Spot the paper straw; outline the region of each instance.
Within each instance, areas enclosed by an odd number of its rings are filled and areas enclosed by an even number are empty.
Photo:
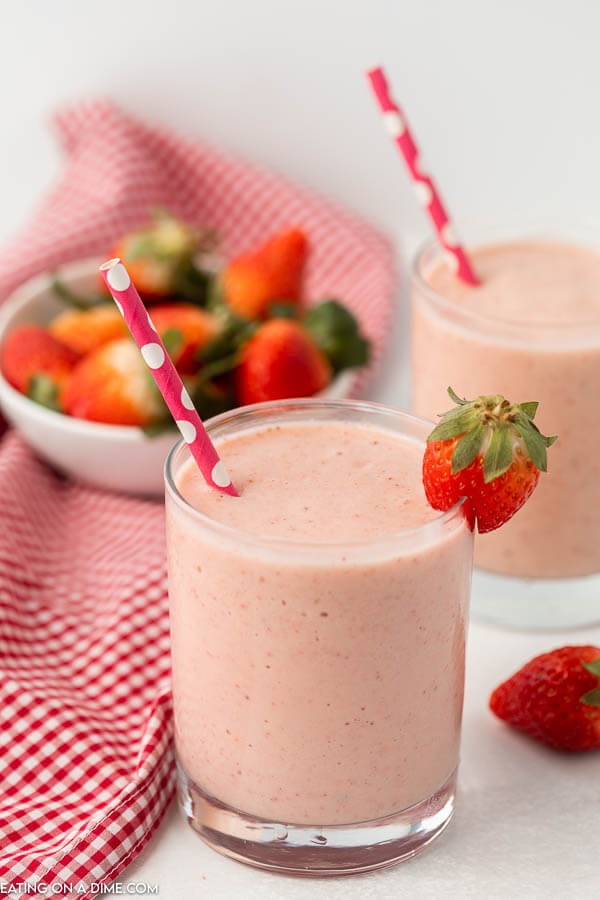
[[[207,484],[230,496],[239,496],[218,454],[167,351],[125,267],[118,257],[104,263],[99,267],[102,276],[167,405]]]
[[[455,267],[457,276],[466,283],[472,285],[480,284],[463,246],[456,234],[432,177],[421,169],[418,148],[405,116],[391,96],[385,74],[382,68],[378,67],[367,72],[371,87],[383,114],[385,125],[405,160],[419,200],[428,213],[439,240]]]

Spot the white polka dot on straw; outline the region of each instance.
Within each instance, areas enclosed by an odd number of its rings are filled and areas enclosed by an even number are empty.
[[[147,313],[148,324],[154,332],[157,332],[157,330],[151,318],[149,313]]]
[[[388,110],[383,115],[384,122],[386,129],[391,136],[398,138],[402,136],[406,129],[405,123],[400,113],[393,110]]]
[[[186,443],[191,444],[195,439],[197,435],[196,428],[190,421],[186,420],[176,420],[176,424],[180,431]]]
[[[131,284],[131,281],[128,273],[122,263],[116,263],[113,267],[108,270],[107,277],[109,286],[120,292],[127,290]]]
[[[219,487],[226,487],[231,484],[231,482],[224,465],[220,460],[214,467],[212,471],[212,479],[215,485]]]
[[[165,354],[162,346],[158,343],[150,343],[142,345],[141,352],[144,359],[149,368],[153,369],[157,369],[161,367],[165,360]]]
[[[450,247],[454,247],[459,244],[459,239],[451,223],[447,222],[441,229],[441,236],[444,243],[445,244]]]
[[[455,254],[450,250],[446,250],[443,255],[445,260],[452,272],[457,273],[459,263],[457,258]]]
[[[187,390],[184,385],[181,392],[181,402],[184,407],[189,410],[195,409],[190,396]]]
[[[427,182],[419,180],[414,182],[414,187],[417,198],[424,207],[428,207],[432,203],[433,195],[430,186]]]

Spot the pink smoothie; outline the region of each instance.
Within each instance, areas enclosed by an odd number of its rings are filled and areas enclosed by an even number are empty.
[[[207,794],[241,811],[280,822],[329,825],[373,820],[413,805],[438,790],[457,767],[463,688],[465,619],[469,592],[472,539],[460,510],[441,518],[426,503],[420,477],[423,444],[387,429],[341,421],[285,421],[286,411],[275,426],[248,430],[216,442],[241,496],[232,499],[206,488],[193,463],[185,460],[176,473],[177,489],[194,510],[170,496],[166,499],[173,652],[173,681],[177,754],[187,776]]]
[[[541,577],[576,576],[600,571],[600,457],[596,449],[600,440],[600,422],[597,411],[600,382],[600,252],[568,244],[526,240],[471,249],[471,255],[483,285],[473,289],[458,280],[447,264],[432,259],[415,280],[413,303],[413,408],[417,414],[432,418],[449,406],[445,388],[449,384],[461,395],[472,397],[482,393],[503,393],[512,401],[539,400],[541,405],[536,421],[543,432],[560,435],[550,454],[549,473],[543,476],[532,498],[511,522],[497,532],[476,540],[476,563],[484,568],[506,574]]]

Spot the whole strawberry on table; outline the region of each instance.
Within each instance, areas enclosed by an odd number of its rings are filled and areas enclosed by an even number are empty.
[[[121,256],[150,312],[154,323],[203,418],[236,406],[277,399],[311,396],[326,388],[340,371],[365,365],[369,359],[369,345],[352,313],[336,298],[305,306],[304,276],[311,247],[302,228],[287,228],[225,263],[221,269],[215,266],[216,239],[212,233],[192,228],[161,211],[144,227],[124,235],[106,255]],[[65,310],[46,326],[33,323],[16,329],[7,337],[0,351],[0,367],[11,385],[37,402],[68,415],[99,422],[139,426],[153,433],[172,426],[166,407],[114,304],[101,292],[91,297],[78,297],[55,278],[55,292],[64,300]]]
[[[555,749],[576,752],[600,748],[600,648],[589,645],[579,646],[565,646],[537,656],[494,690],[490,698],[490,708],[496,716],[533,738]]]

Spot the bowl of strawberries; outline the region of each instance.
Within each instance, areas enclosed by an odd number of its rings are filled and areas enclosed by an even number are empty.
[[[263,242],[228,260],[222,257],[215,234],[188,225],[159,210],[145,226],[127,234],[106,254],[123,258],[156,327],[203,420],[234,407],[262,401],[317,395],[344,397],[350,390],[357,369],[369,363],[369,344],[352,312],[338,298],[328,297],[304,304],[304,275],[311,248],[305,231],[294,226],[266,236]],[[5,416],[37,453],[56,468],[94,486],[141,495],[161,494],[163,459],[177,437],[167,409],[117,309],[98,277],[99,258],[72,263],[23,284],[0,310],[0,405]]]

